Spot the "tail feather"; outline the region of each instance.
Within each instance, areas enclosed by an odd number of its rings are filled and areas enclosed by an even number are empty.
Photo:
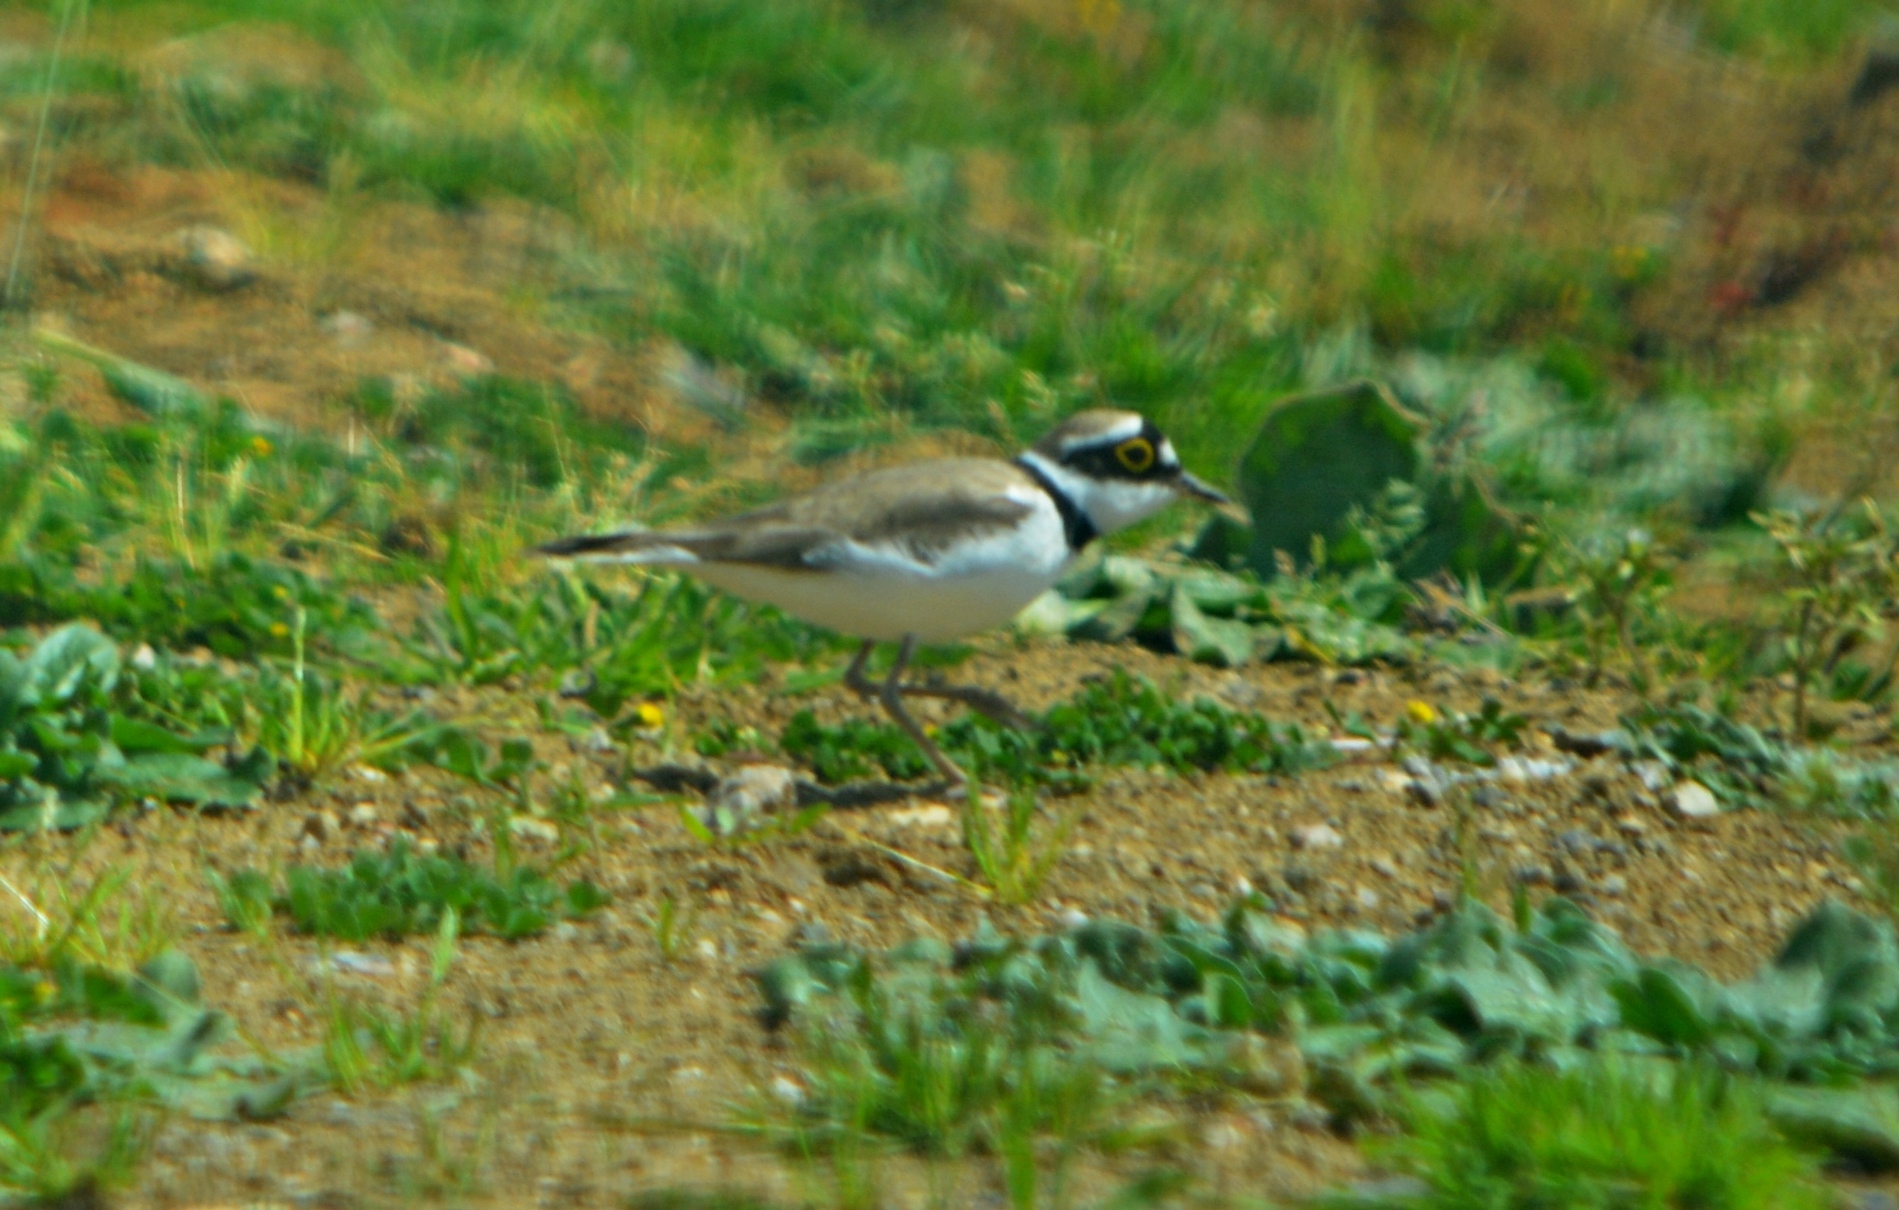
[[[698,561],[697,556],[679,544],[677,536],[653,531],[634,530],[612,533],[566,537],[532,547],[533,553],[553,558],[639,563],[689,563]]]

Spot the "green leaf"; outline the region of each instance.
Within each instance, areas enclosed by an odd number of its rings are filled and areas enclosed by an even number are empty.
[[[114,715],[110,725],[112,742],[127,754],[134,755],[150,753],[200,755],[218,742],[177,735],[151,722]]]
[[[1888,1085],[1845,1090],[1778,1086],[1771,1091],[1765,1107],[1768,1118],[1789,1138],[1849,1159],[1874,1172],[1899,1171],[1899,1095]]]
[[[1179,653],[1193,659],[1220,667],[1235,668],[1251,661],[1255,653],[1256,639],[1254,628],[1245,622],[1211,617],[1203,612],[1184,582],[1176,582],[1171,597],[1171,610],[1173,645]]]
[[[68,830],[89,826],[105,819],[110,813],[110,803],[96,798],[74,799],[51,795],[40,804],[28,803],[0,810],[0,831]]]
[[[130,796],[146,796],[167,801],[231,807],[242,807],[254,802],[262,793],[262,786],[257,782],[235,774],[221,765],[197,756],[163,753],[140,756],[111,771],[101,771],[100,779]]]
[[[24,664],[23,698],[49,704],[66,704],[86,690],[98,695],[109,693],[116,683],[120,668],[120,657],[116,645],[92,628],[76,623],[62,627],[41,640]]]
[[[1203,1056],[1204,1031],[1189,1024],[1160,996],[1125,990],[1106,979],[1092,961],[1083,962],[1076,984],[1076,1001],[1089,1054],[1110,1071],[1131,1072],[1191,1065]]]
[[[1237,481],[1239,495],[1254,523],[1246,551],[1247,565],[1265,579],[1277,574],[1276,551],[1306,561],[1314,534],[1336,543],[1352,506],[1367,504],[1393,480],[1414,481],[1420,472],[1421,421],[1401,407],[1384,386],[1367,380],[1282,400],[1269,411],[1240,460]]]
[[[610,896],[605,892],[587,880],[579,880],[569,885],[565,893],[567,914],[574,916],[583,916],[606,907],[610,902]]]
[[[1611,989],[1622,1010],[1623,1024],[1667,1044],[1682,1046],[1695,1046],[1707,1043],[1713,1035],[1714,1025],[1703,1003],[1712,995],[1706,976],[1686,968],[1646,967],[1632,981],[1620,983]]]

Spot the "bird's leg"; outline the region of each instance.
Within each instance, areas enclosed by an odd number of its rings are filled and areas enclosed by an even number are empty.
[[[962,704],[1004,726],[1012,729],[1026,731],[1034,730],[1037,724],[1000,694],[980,687],[927,684],[905,685],[901,691],[904,695],[930,697]]]
[[[928,697],[959,703],[1007,727],[1019,730],[1033,730],[1035,723],[998,693],[975,686],[950,686],[927,683],[900,685],[898,691],[901,695]],[[865,672],[876,642],[867,640],[859,648],[843,676],[844,685],[864,699],[879,697],[884,687],[869,679]],[[902,656],[895,671],[902,672],[910,657]]]
[[[887,714],[914,740],[937,770],[957,789],[967,789],[969,777],[941,751],[903,706],[903,695],[914,690],[901,684],[901,676],[913,655],[917,644],[917,637],[911,633],[902,640],[894,663],[879,692],[879,699]],[[864,653],[860,652],[859,659],[854,661],[852,667],[861,680],[860,664]]]
[[[880,686],[868,679],[865,674],[867,664],[876,644],[874,640],[867,640],[861,645],[843,676],[843,683],[860,697],[867,700],[877,697],[880,692]]]

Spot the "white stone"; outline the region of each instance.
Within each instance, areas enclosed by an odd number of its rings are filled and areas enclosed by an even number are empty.
[[[477,379],[489,377],[495,373],[495,366],[492,360],[484,354],[467,346],[443,341],[441,348],[442,359],[447,369],[456,376],[465,379]]]
[[[797,798],[795,773],[792,769],[773,765],[747,765],[720,781],[708,797],[702,817],[708,827],[716,830],[743,831],[760,817],[776,810],[795,808]]]
[[[1697,781],[1687,780],[1677,784],[1669,793],[1669,804],[1676,814],[1685,819],[1708,819],[1723,813],[1719,802],[1711,791]]]
[[[220,291],[231,290],[247,284],[257,277],[250,249],[232,234],[219,228],[208,226],[194,226],[179,233],[177,238],[188,275],[203,288]]]
[[[374,325],[368,318],[358,313],[346,310],[341,310],[324,317],[318,325],[343,348],[354,348],[364,343],[374,331]]]
[[[525,815],[515,815],[509,819],[509,830],[515,836],[551,844],[559,837],[558,827],[548,821]]]
[[[946,828],[952,826],[956,819],[955,812],[945,804],[933,803],[892,810],[885,817],[885,822],[894,827]]]
[[[1345,842],[1342,834],[1327,824],[1320,823],[1298,827],[1291,830],[1290,837],[1295,848],[1316,850],[1341,848]]]

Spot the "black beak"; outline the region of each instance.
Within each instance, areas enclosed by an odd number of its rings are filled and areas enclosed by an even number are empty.
[[[1250,524],[1250,518],[1245,509],[1237,504],[1224,493],[1183,469],[1175,481],[1178,488],[1182,493],[1204,500],[1217,506],[1221,512],[1244,524]]]
[[[1180,490],[1185,493],[1218,505],[1228,505],[1232,503],[1229,497],[1199,478],[1183,470],[1179,475],[1176,481]]]

